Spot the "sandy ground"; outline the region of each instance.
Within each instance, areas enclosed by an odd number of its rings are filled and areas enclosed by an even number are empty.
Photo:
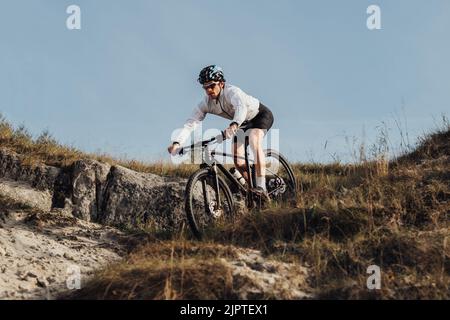
[[[0,299],[51,299],[60,292],[76,288],[78,284],[82,285],[94,271],[120,259],[124,250],[118,243],[120,233],[115,230],[54,213],[40,214],[32,214],[20,212],[10,212],[0,228]],[[78,279],[77,274],[81,275]]]
[[[84,282],[92,275],[94,270],[100,269],[111,263],[118,261],[125,253],[125,248],[121,245],[123,234],[115,229],[80,220],[62,211],[39,211],[48,207],[48,194],[44,192],[34,191],[26,185],[6,180],[0,180],[0,196],[12,201],[21,201],[21,205],[30,206],[30,210],[13,210],[3,209],[0,213],[0,299],[53,299],[60,293],[82,287]]]

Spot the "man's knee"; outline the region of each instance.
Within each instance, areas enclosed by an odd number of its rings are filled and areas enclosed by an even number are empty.
[[[244,170],[246,166],[244,161],[240,159],[235,159],[234,162],[235,167],[239,170]]]

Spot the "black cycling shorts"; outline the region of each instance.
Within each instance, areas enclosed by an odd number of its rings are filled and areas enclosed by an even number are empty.
[[[243,123],[242,124],[240,128],[245,132],[251,129],[262,129],[266,130],[266,133],[272,127],[274,120],[273,114],[272,113],[269,108],[268,108],[261,103],[260,102],[259,109],[259,113],[252,119]]]

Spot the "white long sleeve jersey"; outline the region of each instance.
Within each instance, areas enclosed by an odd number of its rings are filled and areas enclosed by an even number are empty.
[[[206,116],[209,113],[217,115],[235,122],[240,126],[244,121],[248,121],[254,118],[259,113],[259,100],[247,94],[239,88],[226,83],[218,99],[212,99],[207,94],[193,111],[191,116],[185,123],[183,128],[177,136],[171,141],[183,144],[184,142]]]

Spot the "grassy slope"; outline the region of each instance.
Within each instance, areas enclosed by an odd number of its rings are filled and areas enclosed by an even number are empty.
[[[227,245],[259,249],[272,258],[309,266],[311,271],[310,283],[319,298],[347,298],[449,299],[450,250],[449,246],[450,180],[450,129],[448,125],[443,129],[422,139],[415,151],[389,163],[385,161],[365,162],[355,165],[340,165],[298,164],[294,166],[302,189],[296,208],[277,209],[246,217],[239,224],[217,231],[207,243],[191,241],[188,233],[166,236],[148,236],[141,246],[122,263],[101,271],[96,278],[77,294],[76,298],[214,298],[233,298],[233,283],[228,272],[217,263],[219,257],[227,254]],[[196,168],[191,166],[175,167],[161,163],[149,165],[132,161],[121,161],[105,156],[83,154],[77,150],[58,145],[47,133],[33,140],[24,128],[14,129],[4,120],[0,126],[0,144],[26,156],[31,163],[39,161],[58,166],[65,166],[80,158],[90,158],[120,164],[139,171],[170,175],[187,176]],[[382,290],[370,291],[366,289],[367,267],[374,264],[380,266],[382,274]]]

